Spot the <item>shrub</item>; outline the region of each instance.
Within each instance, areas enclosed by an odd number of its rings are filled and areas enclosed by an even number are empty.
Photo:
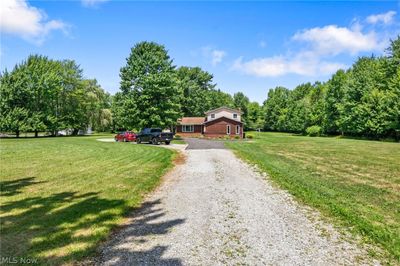
[[[320,136],[321,132],[321,127],[316,125],[310,127],[309,126],[306,130],[307,135],[312,136]]]
[[[246,138],[251,139],[253,139],[253,135],[247,135]]]
[[[182,137],[180,135],[176,134],[174,136],[175,141],[176,140],[182,140]]]
[[[240,139],[240,137],[238,136],[233,137],[236,139]]]

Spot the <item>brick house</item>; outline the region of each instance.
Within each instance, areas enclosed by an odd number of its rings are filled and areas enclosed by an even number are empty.
[[[243,124],[241,121],[241,117],[242,113],[240,110],[234,109],[227,107],[221,107],[216,109],[205,112],[205,117],[184,117],[178,120],[178,124],[176,128],[176,134],[186,137],[192,137],[201,136],[210,137],[210,138],[227,136],[232,137],[238,136],[243,139]]]

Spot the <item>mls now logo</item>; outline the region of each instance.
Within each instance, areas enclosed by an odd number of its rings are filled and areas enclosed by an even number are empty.
[[[0,262],[0,264],[37,264],[38,262],[39,261],[35,258],[19,257],[1,257]]]

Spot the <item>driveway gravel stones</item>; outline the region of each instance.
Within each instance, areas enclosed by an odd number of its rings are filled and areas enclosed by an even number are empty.
[[[321,221],[317,213],[296,203],[289,194],[272,185],[268,179],[234,156],[229,149],[190,149],[182,151],[186,157],[185,163],[178,166],[166,176],[160,188],[152,194],[139,210],[133,213],[126,226],[102,246],[97,263],[103,265],[347,265],[380,264],[368,258],[366,251],[354,244],[347,241],[331,226]]]
[[[186,149],[225,149],[224,142],[224,141],[213,140],[194,138],[185,138],[185,142],[186,141],[188,145]]]

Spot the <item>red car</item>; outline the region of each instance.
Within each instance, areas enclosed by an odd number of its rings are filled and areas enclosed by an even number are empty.
[[[115,141],[132,142],[136,141],[136,134],[134,132],[128,131],[124,131],[126,132],[119,132],[115,137]]]

